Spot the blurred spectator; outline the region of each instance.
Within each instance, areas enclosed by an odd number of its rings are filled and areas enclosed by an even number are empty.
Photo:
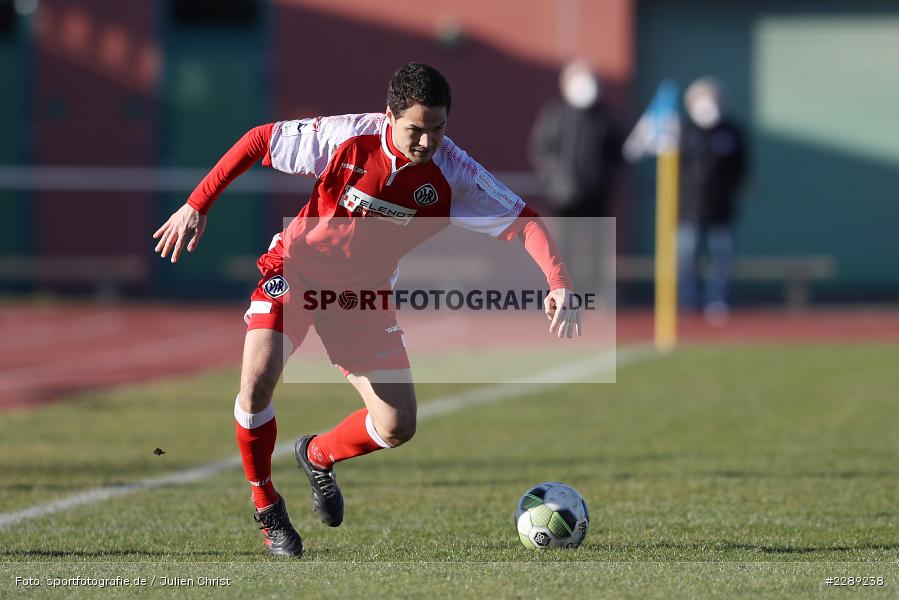
[[[602,84],[585,61],[574,61],[565,66],[560,75],[561,98],[553,100],[543,108],[532,131],[531,152],[533,165],[546,186],[547,199],[557,215],[569,217],[588,216],[607,216],[609,212],[610,173],[619,161],[620,142],[602,99]]]
[[[681,138],[680,205],[678,234],[679,286],[680,305],[685,309],[697,310],[701,307],[707,320],[713,324],[722,324],[728,317],[728,287],[733,250],[733,232],[737,210],[737,196],[746,171],[746,155],[742,130],[726,115],[724,88],[712,78],[699,78],[686,89],[684,100],[689,120]],[[697,273],[697,260],[703,241],[707,245],[709,265],[701,306]]]
[[[561,97],[550,101],[539,114],[531,135],[531,154],[532,164],[545,186],[546,199],[555,216],[572,218],[609,216],[611,212],[612,172],[621,160],[619,150],[621,142],[602,98],[602,84],[585,61],[576,60],[564,66],[559,79]],[[557,237],[562,253],[582,287],[596,289],[600,275],[600,241],[596,222],[586,220],[576,226],[572,219],[561,219]]]

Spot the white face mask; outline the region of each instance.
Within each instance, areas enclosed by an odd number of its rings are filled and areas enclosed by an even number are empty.
[[[587,72],[576,73],[567,78],[562,88],[563,96],[567,103],[576,108],[583,109],[590,107],[595,103],[599,95],[599,85],[597,79]]]
[[[702,128],[707,129],[714,127],[721,121],[721,114],[720,109],[716,101],[711,96],[701,96],[689,104],[687,108],[690,117],[696,125]]]

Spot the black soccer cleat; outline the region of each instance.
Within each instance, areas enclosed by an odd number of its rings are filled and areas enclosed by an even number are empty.
[[[313,509],[319,513],[322,523],[332,527],[337,527],[342,523],[344,511],[344,500],[335,478],[333,470],[324,470],[315,466],[308,458],[308,446],[314,435],[300,437],[295,443],[295,456],[299,468],[303,470],[309,480],[312,490],[312,497]]]
[[[267,551],[271,556],[285,556],[300,558],[303,553],[303,544],[300,536],[291,524],[283,497],[279,497],[279,502],[261,511],[257,510],[253,517],[262,531]]]

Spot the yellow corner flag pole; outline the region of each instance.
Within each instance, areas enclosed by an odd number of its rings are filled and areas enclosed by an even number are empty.
[[[674,349],[677,339],[677,249],[676,242],[678,213],[680,121],[678,111],[679,88],[675,80],[667,79],[661,82],[655,95],[634,129],[625,141],[622,151],[627,160],[634,162],[647,155],[655,155],[657,159],[656,204],[655,297],[655,346],[658,351],[667,352]]]
[[[677,339],[677,247],[676,240],[678,209],[679,169],[679,156],[676,147],[661,152],[657,158],[656,223],[655,292],[655,346],[659,352],[669,352],[674,349]]]

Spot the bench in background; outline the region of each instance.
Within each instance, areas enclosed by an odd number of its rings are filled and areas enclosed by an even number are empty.
[[[836,265],[832,257],[821,255],[796,255],[792,256],[747,256],[734,258],[731,280],[747,282],[782,282],[784,286],[784,298],[787,306],[793,309],[803,309],[807,307],[810,299],[810,290],[813,282],[831,280],[836,275]],[[617,260],[617,278],[619,282],[651,282],[654,277],[654,258],[645,256],[619,256]],[[700,272],[705,274],[707,270],[707,261],[700,261]]]
[[[139,256],[83,256],[6,256],[0,257],[0,282],[30,283],[49,285],[91,285],[95,287],[98,299],[108,300],[117,298],[121,289],[124,284],[145,282],[149,276],[146,259]]]

